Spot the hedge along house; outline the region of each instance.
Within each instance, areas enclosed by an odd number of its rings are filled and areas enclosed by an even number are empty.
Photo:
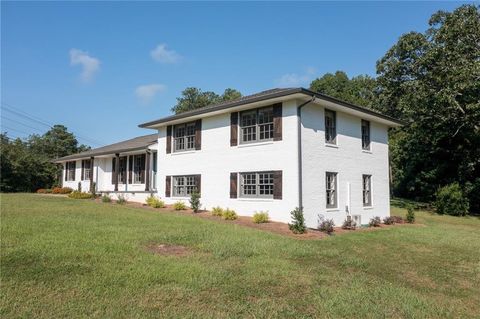
[[[105,194],[110,194],[116,199],[120,194],[129,200],[142,202],[149,196],[156,193],[157,143],[158,134],[150,134],[80,153],[63,157],[55,160],[55,162],[63,165],[62,186],[89,192],[94,188],[96,193]]]
[[[303,207],[307,226],[316,228],[319,218],[332,218],[338,226],[350,215],[359,223],[366,224],[373,215],[382,217],[390,215],[388,143],[388,129],[402,125],[400,121],[365,108],[347,103],[331,97],[302,88],[286,88],[269,90],[224,103],[214,105],[144,123],[139,127],[157,130],[157,141],[144,146],[143,153],[156,151],[156,161],[149,160],[150,166],[145,173],[156,180],[155,187],[143,192],[153,192],[168,204],[178,201],[187,201],[194,190],[200,191],[202,207],[209,209],[215,206],[228,207],[235,210],[241,215],[252,215],[257,211],[267,211],[273,221],[290,222],[290,211],[297,207]],[[133,192],[138,185],[127,183],[114,192],[116,169],[113,163],[113,154],[119,151],[110,151],[98,165],[97,190],[102,193]],[[71,157],[80,165],[80,160],[89,156],[101,156],[97,149]],[[121,151],[127,156],[118,173],[120,180],[126,166],[130,168],[129,151]],[[65,164],[65,175],[71,167],[66,164],[68,157],[57,160]],[[144,196],[134,195],[129,200],[143,201]],[[151,173],[155,168],[155,178]],[[148,183],[138,186],[147,187]]]

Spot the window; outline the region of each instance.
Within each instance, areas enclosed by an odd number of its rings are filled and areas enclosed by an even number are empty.
[[[190,123],[182,124],[174,126],[174,151],[176,152],[180,151],[193,150],[195,149],[195,121]]]
[[[118,183],[123,184],[127,183],[126,182],[127,172],[127,157],[125,156],[119,158],[119,166],[118,179]]]
[[[329,144],[336,144],[336,112],[329,110],[325,110],[325,142]]]
[[[82,160],[82,180],[90,180],[91,168],[91,160],[89,159],[87,160]]]
[[[274,192],[274,172],[249,172],[247,173],[241,173],[240,176],[241,178],[240,197],[269,198],[273,198]]]
[[[361,124],[362,144],[362,149],[365,150],[370,150],[370,122],[362,119]]]
[[[173,179],[173,196],[178,197],[185,197],[189,196],[196,190],[198,190],[199,186],[196,181],[198,180],[195,175],[189,175],[187,176],[174,176]]]
[[[363,199],[363,206],[370,206],[372,205],[371,198],[371,175],[362,175],[362,179]]]
[[[145,156],[146,155],[143,154],[139,155],[134,155],[133,158],[133,183],[136,184],[140,184],[144,182],[142,176],[144,172],[145,166]]]
[[[326,207],[329,208],[336,208],[337,206],[337,173],[330,172],[326,172]]]
[[[241,143],[248,143],[252,142],[272,140],[274,131],[273,118],[273,107],[269,107],[265,108],[261,108],[253,110],[245,111],[240,113]]]
[[[66,162],[66,173],[65,180],[68,181],[75,181],[75,176],[76,162],[74,161],[69,161],[71,162]]]

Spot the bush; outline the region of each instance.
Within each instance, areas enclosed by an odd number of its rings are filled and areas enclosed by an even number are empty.
[[[101,201],[104,203],[110,203],[111,201],[111,197],[109,195],[105,194],[103,196],[102,194]]]
[[[438,190],[436,194],[436,200],[435,204],[437,213],[440,214],[446,214],[456,216],[464,216],[468,214],[469,208],[469,204],[468,199],[464,196],[463,192],[458,183],[454,183],[443,187]]]
[[[122,205],[126,204],[127,202],[127,201],[124,195],[119,194],[117,195],[117,199],[116,203]]]
[[[415,217],[414,208],[411,204],[409,207],[408,205],[406,219],[407,223],[414,223],[415,221]]]
[[[291,213],[292,223],[290,224],[291,223],[288,224],[289,228],[293,233],[298,234],[302,234],[306,232],[305,220],[304,217],[303,212],[303,208],[298,208],[297,206]]]
[[[92,198],[92,194],[83,192],[75,191],[74,191],[69,194],[68,195],[69,198],[78,199],[90,199]]]
[[[66,187],[61,188],[59,187],[54,187],[51,192],[54,194],[70,194],[73,190],[72,188]]]
[[[356,224],[351,217],[345,220],[342,225],[342,229],[351,230],[355,230],[357,225]]]
[[[221,207],[217,206],[218,207],[213,207],[212,210],[212,215],[215,216],[222,217],[223,215],[224,210]]]
[[[37,189],[36,193],[41,194],[46,194],[47,192],[47,190],[45,189]]]
[[[388,216],[384,218],[383,221],[385,225],[394,225],[396,221],[395,222],[395,218],[391,216]]]
[[[156,197],[152,195],[146,199],[146,201],[147,205],[154,208],[161,208],[165,207],[165,203],[163,201]]]
[[[269,216],[267,211],[262,211],[258,212],[255,212],[253,216],[253,222],[258,224],[262,223],[266,223],[269,222]]]
[[[224,210],[222,215],[223,219],[228,220],[234,220],[238,218],[237,213],[233,210],[227,208],[227,209]]]
[[[404,222],[404,219],[400,216],[391,216],[392,220],[393,218],[394,223],[401,224],[405,223]]]
[[[173,204],[173,208],[176,210],[186,210],[187,208],[186,204],[185,203],[181,201],[178,201]]]
[[[199,193],[196,191],[195,191],[191,194],[190,201],[190,206],[194,212],[195,213],[197,213],[199,209],[201,204],[200,199],[200,193]]]
[[[376,217],[371,218],[369,224],[370,227],[380,227],[381,223],[381,220],[379,216],[374,216]]]
[[[335,225],[333,219],[329,219],[331,220],[321,220],[318,227],[319,230],[326,233],[330,235],[331,234],[334,232],[334,227]]]

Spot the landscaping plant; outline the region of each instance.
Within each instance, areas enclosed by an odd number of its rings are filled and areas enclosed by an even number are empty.
[[[329,235],[333,233],[334,231],[334,227],[335,225],[333,219],[322,220],[321,218],[318,228],[319,230],[328,234]]]
[[[110,203],[111,201],[111,197],[109,195],[105,194],[103,196],[102,194],[101,201],[104,203]]]
[[[258,211],[260,212],[255,212],[253,216],[253,222],[258,224],[263,223],[267,223],[269,220],[269,216],[267,211]]]
[[[200,193],[196,191],[195,191],[191,194],[190,201],[190,206],[194,212],[195,213],[197,213],[201,205],[200,198]]]
[[[69,194],[68,195],[69,198],[76,199],[90,199],[92,198],[92,194],[83,192],[75,191],[74,191]]]
[[[454,183],[445,186],[439,189],[436,194],[436,200],[435,204],[436,208],[436,212],[439,214],[446,214],[456,216],[464,216],[468,214],[469,208],[469,204],[468,200],[464,195],[463,191],[458,183]]]
[[[238,217],[236,212],[235,211],[228,208],[224,210],[222,215],[223,219],[228,220],[234,220]]]
[[[123,205],[127,203],[127,201],[124,195],[119,194],[117,197],[117,199],[116,203],[122,205]]]
[[[181,201],[178,201],[174,203],[173,206],[175,210],[186,210],[187,208],[186,204],[185,203]]]
[[[222,217],[223,215],[224,210],[221,207],[217,206],[212,208],[212,212],[211,212],[213,216],[215,216]]]
[[[396,215],[390,217],[393,219],[394,223],[401,224],[405,223],[404,222],[404,219],[400,216],[394,216]]]
[[[409,205],[407,209],[407,213],[406,218],[407,223],[413,223],[415,222],[415,218],[414,207],[411,205]]]
[[[380,227],[381,223],[381,220],[379,216],[374,216],[376,217],[371,218],[369,224],[370,227]]]
[[[351,217],[349,217],[344,221],[342,225],[342,229],[351,230],[355,230],[357,225],[356,224]]]
[[[392,216],[388,216],[384,218],[383,221],[385,225],[394,225],[395,223],[395,218]]]
[[[293,233],[298,234],[302,234],[306,232],[306,228],[305,221],[303,213],[303,208],[296,207],[291,213],[292,223],[290,224],[289,222],[289,228]]]
[[[153,195],[150,195],[146,200],[147,205],[154,208],[161,208],[165,207],[165,205],[163,201]]]

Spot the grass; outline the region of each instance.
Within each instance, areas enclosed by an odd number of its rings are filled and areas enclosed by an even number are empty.
[[[43,318],[126,317],[130,318],[267,317],[348,317],[361,318],[476,317],[480,312],[480,219],[432,215],[426,212],[417,212],[417,222],[424,225],[407,225],[366,232],[356,232],[314,241],[298,240],[235,225],[220,223],[180,213],[164,213],[105,203],[29,194],[3,194],[1,198],[1,281],[0,314],[2,318],[32,317]],[[162,256],[151,253],[145,247],[153,243],[184,245],[193,251],[185,256]],[[394,207],[392,214],[405,215],[404,209]]]

